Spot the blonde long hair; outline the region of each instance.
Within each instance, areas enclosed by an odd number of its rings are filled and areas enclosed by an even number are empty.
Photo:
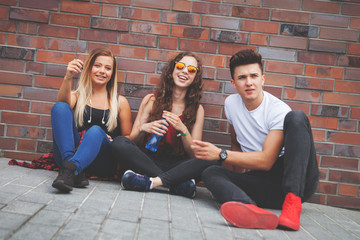
[[[83,118],[85,107],[91,96],[92,90],[91,71],[95,61],[98,56],[107,56],[112,57],[113,61],[113,71],[110,80],[106,86],[107,91],[107,95],[109,102],[109,107],[110,113],[106,125],[108,131],[110,132],[114,130],[117,126],[118,105],[117,90],[117,73],[116,60],[114,56],[111,51],[107,49],[98,48],[91,51],[88,58],[85,62],[83,68],[80,78],[78,86],[75,92],[79,95],[77,101],[75,108],[75,120],[77,127],[82,127],[84,119]]]

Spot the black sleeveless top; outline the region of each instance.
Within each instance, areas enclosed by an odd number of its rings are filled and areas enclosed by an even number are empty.
[[[77,130],[81,131],[86,130],[95,125],[99,126],[100,127],[104,130],[106,134],[110,135],[113,139],[117,136],[121,135],[121,133],[119,119],[117,119],[117,126],[112,132],[108,132],[106,125],[106,123],[108,119],[110,111],[109,109],[106,109],[104,114],[104,110],[100,109],[93,108],[87,105],[86,105],[83,116],[83,126]]]

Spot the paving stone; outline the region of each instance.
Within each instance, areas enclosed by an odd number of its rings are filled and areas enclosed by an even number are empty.
[[[105,223],[101,231],[102,233],[106,233],[110,235],[110,234],[118,239],[134,239],[134,238],[136,231],[137,225],[132,222],[120,221],[118,220],[108,219]],[[114,239],[116,238],[112,238],[110,239]]]
[[[165,221],[162,221],[154,219],[148,219],[142,218],[140,223],[138,239],[141,240],[155,239],[160,240],[165,240],[170,239],[169,226],[169,222]]]
[[[27,223],[9,239],[14,240],[20,240],[29,239],[44,240],[51,239],[58,230],[58,226],[54,226],[38,224]]]
[[[19,213],[21,214],[32,215],[42,208],[44,205],[45,204],[41,204],[28,202],[17,200],[15,200],[2,209],[2,211],[7,212]]]
[[[7,229],[0,227],[0,239],[4,239],[6,238],[12,233],[13,229]]]
[[[173,228],[172,231],[172,236],[174,240],[193,239],[203,239],[203,237],[201,232],[198,228],[198,231],[192,231],[188,230],[180,229]]]
[[[65,222],[72,214],[73,213],[64,212],[52,211],[44,209],[43,210],[36,214],[29,222],[29,223],[45,225],[58,226],[58,227],[62,226]]]
[[[70,240],[68,239],[84,240],[95,239],[99,229],[100,229],[100,225],[86,222],[78,221],[70,221],[60,233],[56,239],[59,240]]]
[[[12,201],[19,196],[18,195],[17,193],[13,193],[3,192],[0,191],[0,204],[7,204]]]
[[[18,195],[21,195],[28,191],[32,189],[31,187],[18,185],[16,184],[11,183],[6,185],[5,185],[0,188],[0,192],[14,193]]]
[[[31,191],[19,197],[18,200],[24,201],[27,202],[41,203],[45,204],[50,202],[50,201],[55,199],[57,197],[53,194],[43,193],[35,192]]]
[[[9,212],[0,211],[0,224],[1,228],[11,229],[14,230],[17,228],[26,221],[30,217],[27,215]]]

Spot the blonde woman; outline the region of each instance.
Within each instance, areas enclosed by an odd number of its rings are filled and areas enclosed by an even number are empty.
[[[116,170],[116,162],[111,155],[110,147],[112,139],[120,135],[128,137],[132,129],[131,112],[129,104],[125,97],[117,95],[117,76],[116,60],[110,50],[104,49],[94,49],[89,55],[85,63],[79,59],[75,59],[68,64],[65,77],[58,93],[58,103],[55,104],[51,112],[51,119],[53,131],[54,159],[60,169],[59,174],[52,184],[53,187],[63,192],[70,192],[73,187],[83,187],[90,184],[82,173],[85,169],[92,174],[100,176],[110,176]],[[79,83],[76,90],[72,92],[73,81],[73,77],[81,72]],[[81,138],[79,132],[85,132]]]

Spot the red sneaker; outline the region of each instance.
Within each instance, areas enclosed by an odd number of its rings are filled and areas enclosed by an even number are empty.
[[[301,198],[297,196],[292,193],[288,193],[284,201],[281,214],[279,218],[279,226],[282,227],[293,230],[299,230],[300,226],[300,216],[302,208]]]
[[[273,213],[269,211],[260,208],[254,205],[250,204],[244,204],[239,202],[231,201],[225,203],[221,205],[220,211],[223,217],[229,222],[237,227],[244,228],[248,228],[271,229],[275,229],[278,224],[278,217]]]

